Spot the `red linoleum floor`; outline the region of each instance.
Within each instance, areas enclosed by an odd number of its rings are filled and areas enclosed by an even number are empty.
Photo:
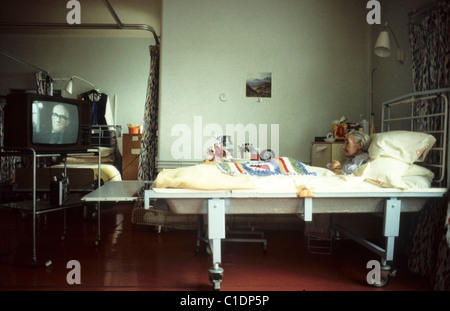
[[[81,207],[68,210],[67,235],[64,241],[59,240],[63,227],[63,213],[59,212],[40,216],[38,223],[37,254],[37,266],[32,265],[31,215],[24,218],[21,213],[9,210],[0,210],[0,290],[7,291],[208,291],[212,289],[208,273],[212,259],[205,251],[195,252],[196,232],[169,230],[158,233],[154,227],[131,224],[132,205],[120,205],[102,209],[101,220],[101,242],[99,246],[94,245],[97,235],[97,221],[90,217],[84,218]],[[366,274],[370,271],[366,267],[367,261],[380,258],[354,241],[342,240],[335,244],[332,255],[316,255],[308,253],[304,232],[300,231],[265,231],[268,242],[267,253],[263,253],[261,245],[250,243],[222,243],[222,267],[224,271],[221,291],[427,291],[431,290],[428,279],[416,275],[407,270],[405,258],[396,258],[398,272],[385,287],[379,288],[367,285]],[[71,259],[80,262],[80,284],[68,284],[66,277],[73,269],[65,267]],[[44,266],[49,259],[52,263],[49,267]]]

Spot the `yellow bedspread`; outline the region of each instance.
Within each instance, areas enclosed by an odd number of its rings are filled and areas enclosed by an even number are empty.
[[[213,190],[234,189],[252,189],[256,187],[254,180],[250,176],[244,175],[234,176],[223,173],[214,165],[207,164],[194,165],[196,166],[183,167],[172,169],[163,169],[158,175],[155,181],[156,188],[173,188],[196,189]]]
[[[376,191],[384,188],[395,188],[405,190],[413,188],[429,188],[432,175],[422,168],[418,169],[417,165],[408,165],[404,171],[399,172],[391,167],[385,165],[379,166],[372,163],[362,166],[356,173],[349,175],[337,175],[325,168],[303,165],[308,174],[281,174],[269,176],[258,176],[243,174],[227,174],[213,162],[193,166],[162,170],[158,175],[154,183],[154,188],[170,188],[204,190],[229,190],[252,189],[273,192],[297,192],[302,189],[342,191],[355,190],[361,190]],[[413,177],[413,181],[406,181]]]
[[[263,176],[239,175],[226,174],[214,164],[200,164],[199,165],[162,170],[158,175],[154,183],[154,188],[172,188],[185,189],[208,190],[226,190],[257,189],[262,191],[279,192],[296,192],[300,189],[308,189],[346,187],[360,187],[363,182],[363,177],[337,175],[326,169],[316,167],[304,166],[310,171],[316,173],[315,175],[285,175]],[[374,185],[369,185],[372,189]]]

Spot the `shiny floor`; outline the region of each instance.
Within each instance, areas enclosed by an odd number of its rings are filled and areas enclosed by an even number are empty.
[[[196,231],[165,230],[160,233],[151,226],[135,225],[131,223],[132,205],[120,204],[101,209],[101,243],[96,247],[97,231],[97,221],[91,217],[85,217],[81,208],[67,209],[67,234],[64,240],[60,239],[63,229],[63,212],[56,212],[39,216],[37,224],[37,265],[32,265],[32,217],[15,211],[0,209],[0,290],[7,291],[210,291],[212,287],[209,279],[208,270],[212,264],[210,255],[204,250],[195,253]],[[406,259],[401,257],[396,259],[397,274],[386,286],[379,288],[368,285],[366,281],[367,270],[366,265],[369,260],[378,259],[376,255],[353,241],[342,240],[335,244],[332,255],[309,254],[303,231],[266,231],[265,235],[268,241],[267,252],[263,253],[261,245],[254,243],[222,243],[222,267],[224,271],[221,291],[431,291],[428,279],[412,274],[406,267]],[[72,260],[79,262],[79,270],[67,263]],[[81,284],[69,284],[75,281],[79,280]]]

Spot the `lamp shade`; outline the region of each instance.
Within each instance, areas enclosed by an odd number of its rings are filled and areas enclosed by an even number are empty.
[[[390,44],[389,35],[387,29],[386,29],[382,31],[381,31],[379,35],[375,44],[374,51],[375,54],[380,57],[389,57],[391,53],[390,48]]]
[[[67,83],[64,89],[70,94],[72,94],[73,83],[71,78]]]

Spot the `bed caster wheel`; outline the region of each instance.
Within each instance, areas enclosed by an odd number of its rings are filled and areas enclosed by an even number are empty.
[[[220,289],[220,283],[222,282],[222,278],[223,278],[221,273],[212,273],[214,274],[210,274],[209,279],[212,285],[212,289],[216,291],[219,291]]]
[[[217,291],[220,290],[220,285],[223,278],[223,269],[215,265],[214,267],[209,269],[209,279],[212,284],[213,290]]]
[[[212,285],[212,289],[215,291],[220,291],[220,281],[211,281],[213,282]]]
[[[396,269],[392,270],[390,266],[386,265],[382,266],[381,265],[380,278],[380,282],[374,282],[372,286],[380,288],[386,286],[389,282],[391,277],[396,275]]]

